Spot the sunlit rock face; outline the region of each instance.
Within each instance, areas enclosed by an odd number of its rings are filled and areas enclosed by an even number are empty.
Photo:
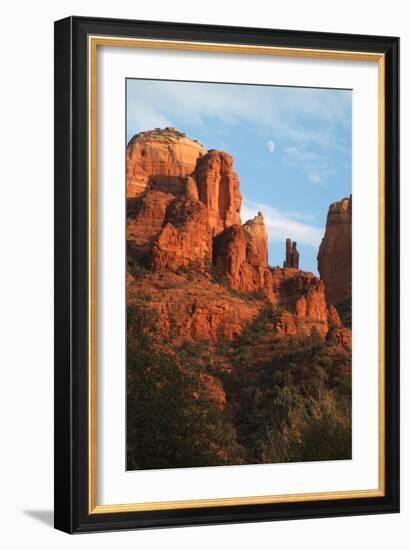
[[[318,256],[318,269],[321,277],[325,284],[326,297],[328,302],[335,305],[341,304],[351,297],[352,287],[352,199],[350,197],[331,204],[328,211],[325,234],[320,246]]]
[[[194,175],[197,185],[200,200],[206,205],[208,212],[209,220],[209,224],[214,234],[218,234],[226,228],[232,225],[241,225],[240,211],[242,202],[242,197],[239,188],[239,180],[237,175],[233,168],[233,160],[231,155],[225,152],[214,150],[210,150],[207,154],[199,158]]]
[[[173,128],[157,129],[137,134],[129,141],[127,148],[127,198],[135,197],[141,194],[148,186],[159,191],[175,194],[182,192],[184,184],[184,178],[192,173],[195,169],[198,158],[205,154],[206,150],[200,143],[185,136],[185,134]]]
[[[349,330],[344,328],[336,309],[330,305],[345,297],[351,265],[346,269],[346,259],[350,259],[351,199],[330,205],[325,237],[319,251],[320,278],[299,268],[300,259],[296,243],[289,238],[286,242],[284,267],[270,267],[268,261],[268,237],[263,212],[242,224],[240,213],[242,200],[239,179],[234,169],[232,156],[225,152],[207,149],[175,128],[164,128],[138,134],[129,141],[127,152],[127,241],[128,259],[140,266],[137,278],[130,267],[127,289],[130,302],[142,290],[151,296],[153,305],[159,313],[159,325],[164,334],[172,333],[176,341],[209,339],[214,342],[235,339],[269,302],[277,311],[271,325],[273,333],[278,335],[309,334],[314,327],[323,338],[331,331],[342,345],[349,345]]]

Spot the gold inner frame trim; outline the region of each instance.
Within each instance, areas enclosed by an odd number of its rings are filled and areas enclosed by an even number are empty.
[[[383,497],[385,493],[385,231],[384,227],[385,211],[385,57],[382,53],[275,47],[235,44],[128,38],[89,35],[88,40],[88,125],[89,131],[88,154],[88,184],[89,216],[88,239],[89,248],[88,269],[88,301],[88,335],[89,345],[88,362],[89,399],[88,414],[88,506],[89,514],[117,513],[123,512],[186,509],[193,508],[258,504]],[[327,58],[345,60],[378,61],[378,166],[379,222],[378,226],[379,240],[378,253],[379,282],[378,293],[379,297],[378,344],[379,361],[378,370],[378,488],[366,490],[338,491],[276,495],[206,499],[97,505],[97,363],[96,326],[97,316],[96,293],[97,236],[96,232],[97,212],[96,198],[97,186],[97,129],[96,124],[97,70],[97,46],[112,46],[199,51],[296,57]]]

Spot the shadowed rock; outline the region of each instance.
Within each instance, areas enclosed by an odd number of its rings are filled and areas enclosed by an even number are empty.
[[[324,280],[326,289],[326,298],[331,304],[338,305],[344,302],[351,297],[352,271],[352,201],[351,196],[338,202],[332,203],[329,208],[326,225],[325,234],[320,246],[318,256],[318,268],[321,278]]]

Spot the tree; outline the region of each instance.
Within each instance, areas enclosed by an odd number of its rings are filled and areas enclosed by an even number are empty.
[[[237,411],[235,421],[239,442],[247,449],[246,462],[255,463],[293,462],[298,461],[346,459],[351,457],[351,395],[350,354],[336,349],[324,341],[317,332],[313,331],[312,335],[281,337],[272,341],[270,358],[256,370],[237,361],[233,373],[234,381],[230,384],[231,392],[229,398],[235,400]],[[235,357],[240,357],[241,341]],[[253,344],[257,346],[257,334]]]
[[[149,307],[149,298],[140,295],[140,299],[129,308],[128,315],[127,401],[127,467],[133,469],[176,468],[240,463],[242,459],[242,448],[237,444],[235,431],[225,411],[218,408],[204,382],[203,367],[199,361],[195,369],[195,356],[191,350],[189,365],[184,360],[184,354],[177,354],[171,349],[164,349],[157,337],[157,319],[152,307]]]

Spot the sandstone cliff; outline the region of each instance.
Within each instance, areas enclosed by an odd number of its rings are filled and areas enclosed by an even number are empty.
[[[234,224],[240,224],[241,197],[238,178],[233,168],[233,160],[229,154],[214,150],[206,151],[203,146],[172,127],[139,133],[130,140],[127,150],[127,230],[129,249],[138,257],[148,257],[154,269],[175,269],[186,266],[190,263],[202,266],[212,255],[209,237]]]
[[[242,199],[239,189],[239,182],[237,174],[233,169],[233,158],[227,153],[214,150],[210,150],[207,154],[198,159],[194,177],[197,183],[199,196],[200,200],[204,203],[208,210],[209,225],[215,234],[232,225],[241,224],[240,212]]]
[[[267,234],[262,216],[260,212],[258,216],[242,225],[232,225],[226,229],[214,238],[213,261],[217,273],[225,279],[229,288],[245,292],[253,292],[264,288],[267,268]]]
[[[195,168],[197,159],[206,153],[205,148],[194,140],[188,138],[181,132],[173,128],[165,128],[164,130],[158,129],[137,134],[129,142],[127,148],[127,197],[136,197],[149,186],[153,187],[158,190],[176,194],[181,191],[185,176],[191,174]]]
[[[186,340],[191,341],[207,340],[214,343],[230,341],[239,336],[246,325],[257,317],[260,307],[260,302],[252,300],[246,301],[222,288],[211,280],[206,274],[187,272],[183,271],[176,273],[171,271],[166,273],[152,272],[142,278],[135,278],[129,275],[127,287],[128,300],[131,304],[139,292],[143,292],[151,296],[151,304],[159,313],[159,326],[164,336],[172,335],[174,343],[179,344]]]
[[[161,271],[165,269],[174,270],[183,267],[203,271],[207,260],[212,255],[212,234],[208,222],[207,210],[203,203],[186,195],[171,202],[167,209],[163,224],[152,245],[150,261],[151,268],[155,271]]]
[[[338,305],[351,298],[352,270],[352,197],[331,204],[328,211],[325,234],[320,246],[318,256],[318,269],[321,277],[325,283],[326,293],[326,298],[331,304]]]
[[[341,245],[340,238],[332,228],[343,223],[345,207],[331,206],[326,234],[321,247],[320,269],[325,271],[321,279],[299,269],[299,254],[296,243],[287,240],[284,267],[271,268],[268,263],[268,237],[262,212],[242,225],[240,211],[242,198],[231,155],[222,151],[208,150],[174,128],[139,133],[129,142],[127,153],[127,246],[130,269],[128,283],[128,299],[131,303],[137,292],[148,292],[160,317],[160,326],[165,336],[172,334],[175,341],[208,339],[213,342],[232,340],[237,337],[248,323],[257,318],[260,311],[268,301],[276,311],[272,325],[273,334],[309,334],[314,327],[323,338],[338,330],[336,339],[347,346],[349,338],[335,308],[328,306],[328,294],[333,297],[334,287],[326,281],[325,276],[332,278],[331,264],[326,257]]]

